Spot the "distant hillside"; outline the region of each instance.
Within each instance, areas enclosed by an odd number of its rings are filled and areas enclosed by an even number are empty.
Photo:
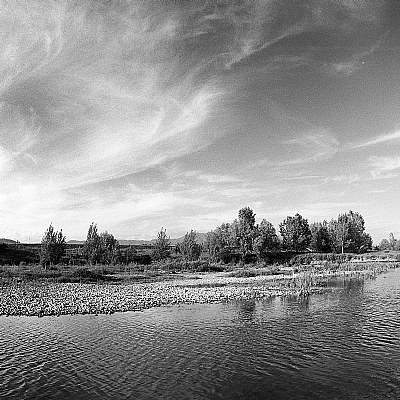
[[[147,240],[143,240],[133,239],[129,240],[125,239],[120,239],[122,240],[118,240],[120,245],[132,245],[153,244],[155,243],[157,239]],[[197,242],[201,244],[205,242],[206,234],[207,233],[196,233],[196,236]],[[184,236],[182,236],[182,237],[170,239],[171,243],[171,245],[175,245],[182,242],[184,238]],[[74,240],[70,240],[66,243],[71,244],[82,244],[82,246],[85,242],[86,241]]]
[[[0,243],[13,244],[17,243],[16,241],[9,239],[4,238],[0,238]]]
[[[71,240],[67,241],[67,244],[79,244],[83,245],[85,242],[86,241],[74,240]]]
[[[133,240],[135,239],[130,240],[122,239],[123,240],[118,240],[119,244],[122,245],[140,245],[145,244],[147,245],[152,244],[152,241],[148,240]]]
[[[206,233],[198,233],[197,231],[196,235],[196,239],[197,243],[202,244],[205,242],[206,237]],[[172,245],[175,245],[182,242],[184,240],[184,236],[181,236],[183,237],[172,239],[170,239]],[[154,239],[150,242],[154,242],[157,240],[155,239]]]

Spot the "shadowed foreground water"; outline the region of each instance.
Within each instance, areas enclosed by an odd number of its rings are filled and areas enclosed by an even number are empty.
[[[308,301],[274,299],[266,301],[203,305],[162,307],[139,312],[96,316],[82,315],[38,318],[34,317],[0,317],[0,398],[21,399],[49,398],[98,399],[369,399],[400,399],[400,268],[370,281],[337,281],[338,289],[328,294],[311,296]]]

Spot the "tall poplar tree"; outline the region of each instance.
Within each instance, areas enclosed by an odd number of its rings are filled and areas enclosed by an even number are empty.
[[[62,232],[62,228],[59,232],[54,230],[54,228],[51,223],[49,227],[46,231],[42,239],[41,245],[40,256],[40,263],[45,266],[52,265],[60,263],[66,248],[66,239]]]

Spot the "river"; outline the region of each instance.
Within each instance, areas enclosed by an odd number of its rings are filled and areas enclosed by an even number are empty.
[[[174,306],[149,309],[142,312],[117,313],[112,315],[70,315],[58,317],[0,317],[0,399],[262,399],[400,399],[400,268],[378,276],[375,280],[333,280],[334,291],[312,296],[307,300],[277,298],[264,301],[246,301],[221,304]]]

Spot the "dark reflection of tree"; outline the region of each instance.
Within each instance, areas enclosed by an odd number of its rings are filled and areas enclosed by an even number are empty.
[[[309,310],[310,302],[310,296],[301,296],[300,298],[299,296],[298,302],[299,308],[304,311],[308,311]]]
[[[302,311],[309,311],[310,303],[310,296],[303,296],[291,295],[289,296],[281,297],[281,303],[288,309],[292,309],[297,308]]]
[[[242,321],[249,322],[254,320],[255,313],[256,309],[256,303],[255,299],[248,299],[246,300],[242,300],[237,303],[238,319]]]

